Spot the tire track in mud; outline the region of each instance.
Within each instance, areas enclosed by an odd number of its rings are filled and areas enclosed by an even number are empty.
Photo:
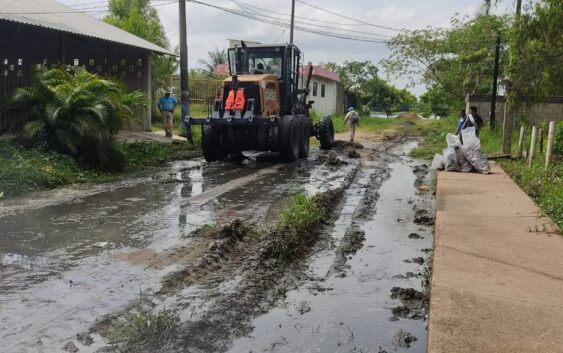
[[[124,252],[120,249],[109,251],[102,258],[92,257],[93,263],[83,267],[88,272],[80,272],[78,277],[76,270],[71,275],[66,274],[48,281],[48,286],[38,284],[29,289],[25,296],[30,308],[40,305],[28,317],[12,325],[0,316],[0,324],[10,325],[11,337],[4,336],[7,347],[33,347],[39,351],[47,351],[60,349],[59,343],[73,337],[72,332],[97,316],[106,314],[108,309],[113,312],[125,302],[139,295],[139,284],[145,288],[155,286],[156,282],[162,275],[179,267],[191,266],[196,258],[208,255],[210,242],[202,237],[189,238],[184,234],[172,234],[169,238],[163,237],[161,245]],[[323,180],[327,180],[325,166],[313,159],[292,165],[271,166],[268,172],[259,172],[254,176],[243,179],[245,183],[238,182],[233,184],[231,189],[223,187],[213,191],[215,198],[218,194],[220,198],[260,179],[268,179],[279,176],[286,181],[280,185],[273,184],[263,188],[264,206],[269,203],[265,200],[282,198],[293,189],[293,182],[297,183],[297,190],[310,185],[317,189]],[[226,203],[217,205],[212,197],[200,196],[197,203],[191,205],[189,199],[179,204],[185,211],[229,208],[233,201],[224,199]],[[252,212],[256,220],[263,218],[265,213],[276,209],[271,207],[261,207],[261,212]],[[209,271],[209,283],[222,283],[223,279]],[[248,250],[242,242],[234,249],[247,257]],[[18,306],[4,306],[14,315],[18,315]],[[248,206],[256,206],[255,199],[247,199]],[[240,265],[234,262],[228,273],[233,273],[234,268]],[[10,298],[4,297],[3,303],[10,305]],[[221,166],[210,166],[220,172]],[[82,351],[87,351],[87,347],[82,346],[78,343]],[[28,294],[36,290],[38,295]],[[68,296],[72,296],[73,300],[65,300]],[[307,171],[305,177],[299,176]]]
[[[176,313],[182,320],[176,332],[176,337],[160,348],[160,352],[220,352],[228,350],[232,344],[233,338],[248,335],[253,330],[252,319],[274,307],[280,300],[284,299],[287,291],[297,288],[303,281],[312,279],[306,272],[306,264],[310,255],[331,247],[334,240],[329,233],[337,218],[333,219],[318,232],[318,241],[310,247],[302,257],[289,263],[281,262],[271,259],[264,260],[260,254],[264,251],[256,238],[242,237],[225,249],[221,246],[212,250],[191,266],[171,276],[165,283],[172,284],[153,294],[148,301],[151,308],[166,308]],[[399,142],[376,145],[368,151],[362,151],[371,166],[362,171],[362,176],[356,179],[357,168],[340,189],[347,194],[343,198],[350,196],[350,191],[366,190],[361,198],[361,202],[355,204],[352,217],[354,221],[368,218],[375,212],[374,207],[378,197],[378,189],[388,175],[388,164],[398,157],[388,152]],[[331,268],[344,268],[346,257],[362,247],[363,238],[345,235],[338,246],[332,245],[338,255]],[[136,304],[131,310],[118,314],[95,330],[103,332],[113,322],[135,310]],[[333,218],[342,211],[347,206],[337,202],[334,206]],[[147,351],[139,347],[129,347],[130,351],[140,352]],[[119,347],[119,351],[127,351],[127,347]]]

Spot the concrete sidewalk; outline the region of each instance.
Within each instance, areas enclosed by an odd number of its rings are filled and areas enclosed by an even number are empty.
[[[563,353],[563,237],[558,233],[558,229],[549,218],[541,217],[537,206],[498,166],[492,165],[492,175],[440,172],[438,178],[435,246],[430,304],[428,353],[509,353],[523,352]]]
[[[117,136],[117,141],[128,143],[142,141],[161,143],[166,144],[176,142],[185,142],[188,140],[181,136],[175,135],[171,138],[166,138],[164,130],[152,131],[126,130],[120,130]]]

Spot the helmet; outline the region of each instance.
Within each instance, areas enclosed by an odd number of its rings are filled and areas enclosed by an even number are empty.
[[[348,109],[348,113],[349,112],[354,110],[354,107],[349,107]]]

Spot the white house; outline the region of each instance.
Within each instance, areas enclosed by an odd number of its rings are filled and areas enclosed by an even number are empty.
[[[310,86],[310,94],[308,99],[314,101],[312,109],[320,114],[322,116],[345,112],[345,95],[338,74],[334,72],[318,66],[313,66],[312,76]],[[302,67],[303,77],[303,81],[305,81],[308,74],[309,67],[305,65]]]

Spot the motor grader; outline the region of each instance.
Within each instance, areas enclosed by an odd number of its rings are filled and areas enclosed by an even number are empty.
[[[308,157],[310,137],[315,135],[320,141],[321,149],[330,149],[334,141],[334,127],[330,117],[324,117],[315,125],[308,114],[314,101],[307,101],[313,67],[310,63],[307,70],[302,70],[301,62],[303,57],[300,50],[294,45],[258,45],[248,46],[243,42],[228,51],[230,76],[223,81],[221,89],[211,108],[211,114],[204,118],[186,117],[186,123],[194,125],[202,125],[202,146],[203,154],[207,162],[219,161],[229,155],[251,150],[279,152],[281,160],[291,162]],[[304,79],[303,71],[308,72]]]

